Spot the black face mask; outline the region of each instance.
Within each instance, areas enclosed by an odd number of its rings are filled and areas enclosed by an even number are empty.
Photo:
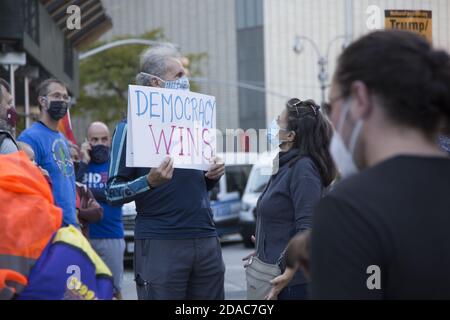
[[[109,158],[110,148],[106,146],[102,145],[95,145],[97,146],[93,146],[90,152],[91,161],[93,161],[95,163],[100,164],[105,162],[108,161]]]
[[[61,119],[66,115],[68,108],[68,103],[64,101],[50,101],[49,104],[47,111],[50,116],[53,120],[57,121]]]
[[[75,172],[78,172],[78,170],[80,167],[80,161],[73,161],[73,170],[74,168]]]

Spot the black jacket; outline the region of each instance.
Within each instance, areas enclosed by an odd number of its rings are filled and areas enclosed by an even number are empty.
[[[298,233],[311,228],[312,216],[314,207],[322,195],[323,187],[318,169],[311,158],[307,156],[299,156],[298,150],[293,149],[279,154],[279,171],[272,176],[265,190],[258,199],[257,208],[257,234],[256,255],[264,262],[273,264],[277,263],[284,269],[283,253],[290,239]],[[297,285],[307,282],[299,270],[289,285]]]

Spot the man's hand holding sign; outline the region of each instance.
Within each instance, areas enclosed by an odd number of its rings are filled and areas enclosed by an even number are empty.
[[[209,170],[205,175],[208,179],[214,180],[218,180],[224,174],[225,170],[225,166],[222,159],[218,157],[215,157],[211,160],[213,160],[213,163]]]
[[[147,176],[147,180],[150,187],[155,187],[169,181],[172,178],[174,169],[173,164],[173,158],[167,157],[158,168],[152,168]],[[225,170],[225,166],[221,158],[217,157],[213,157],[213,163],[210,168],[205,174],[205,177],[212,180],[216,180],[220,179],[223,174]]]
[[[161,164],[158,168],[152,168],[147,176],[147,181],[150,187],[156,187],[164,183],[169,181],[172,177],[174,169],[173,166],[173,161],[174,160],[169,157],[167,157]]]

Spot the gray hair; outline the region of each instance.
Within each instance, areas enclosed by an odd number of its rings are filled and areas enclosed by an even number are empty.
[[[3,100],[3,96],[2,87],[4,87],[7,92],[10,92],[10,87],[8,82],[2,78],[0,78],[0,104],[1,104]],[[12,128],[7,122],[6,120],[2,119],[0,119],[0,130],[3,130],[8,132],[13,135],[14,135]]]
[[[144,85],[148,83],[148,75],[145,74],[150,74],[162,78],[166,72],[166,63],[168,58],[181,58],[181,55],[178,49],[174,44],[170,43],[163,43],[145,50],[140,57],[140,73],[137,74],[136,79],[136,83],[139,85]]]
[[[10,87],[8,82],[2,78],[0,78],[0,104],[2,101],[2,87],[5,87],[5,90],[8,92],[10,92]]]

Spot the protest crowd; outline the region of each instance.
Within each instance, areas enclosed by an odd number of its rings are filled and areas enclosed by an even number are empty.
[[[247,281],[247,297],[252,300],[355,299],[450,299],[450,142],[450,56],[447,52],[435,49],[422,37],[405,31],[377,31],[365,35],[348,46],[339,57],[329,92],[328,103],[320,105],[308,97],[291,97],[268,129],[268,142],[278,148],[273,160],[277,165],[257,203],[253,253],[241,260]],[[144,136],[128,136],[131,116],[157,114],[163,110],[152,110],[151,96],[145,96],[149,106],[119,121],[112,133],[104,122],[92,121],[80,145],[69,141],[59,129],[59,123],[70,109],[70,98],[65,83],[51,77],[40,83],[37,90],[40,118],[27,129],[16,133],[17,116],[7,81],[0,78],[0,299],[122,299],[125,248],[122,205],[135,201],[137,214],[135,225],[134,277],[138,300],[223,300],[225,267],[220,240],[212,217],[210,193],[225,173],[225,162],[218,156],[210,157],[208,166],[202,169],[178,166],[174,156],[157,155],[151,167],[129,165],[144,147],[135,148],[133,160],[127,152],[127,145]],[[190,85],[180,52],[174,45],[154,45],[142,53],[134,86],[189,93]],[[203,110],[203,122],[213,128],[212,110],[221,106],[210,103]],[[166,116],[177,117],[176,101],[172,100],[173,108]],[[187,100],[182,100],[183,115],[191,121],[186,112]],[[159,148],[168,142],[159,140]]]

